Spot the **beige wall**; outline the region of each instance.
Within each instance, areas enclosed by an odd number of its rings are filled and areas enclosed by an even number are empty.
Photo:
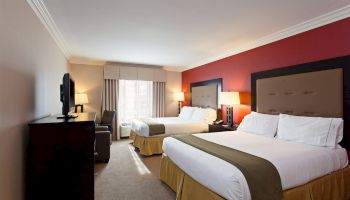
[[[70,64],[69,71],[73,78],[75,82],[76,92],[87,93],[88,98],[89,102],[88,104],[84,105],[84,112],[97,112],[97,119],[99,122],[101,111],[101,100],[103,77],[103,66],[74,64]]]
[[[181,72],[175,72],[167,71],[167,77],[166,88],[165,107],[165,114],[167,117],[176,116],[178,115],[178,103],[174,98],[174,93],[176,92],[180,92],[181,90]]]
[[[24,0],[0,0],[0,106],[0,199],[9,200],[19,200],[23,199],[24,158],[25,152],[24,143],[24,139],[27,132],[27,122],[48,114],[61,112],[61,104],[59,101],[59,84],[61,83],[63,75],[67,70],[67,61],[47,31],[31,9]]]
[[[74,64],[70,64],[69,71],[74,79],[75,80],[76,88],[77,92],[86,92],[88,96],[89,102],[88,104],[84,105],[84,111],[89,112],[97,112],[97,120],[101,119],[100,118],[101,104],[101,100],[103,77],[103,66],[91,65]],[[180,91],[181,91],[181,72],[176,72],[166,71],[166,81],[165,112],[166,117],[177,116],[178,112],[178,107],[177,103],[174,99],[174,93]]]

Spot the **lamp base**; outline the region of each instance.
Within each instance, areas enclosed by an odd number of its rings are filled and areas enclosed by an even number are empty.
[[[228,127],[232,127],[233,125],[232,111],[232,107],[231,106],[227,106],[226,109],[226,123]]]
[[[78,104],[80,105],[75,105],[75,113],[78,113],[78,107],[80,107],[80,111],[81,113],[85,111],[84,110],[83,105],[82,105]]]

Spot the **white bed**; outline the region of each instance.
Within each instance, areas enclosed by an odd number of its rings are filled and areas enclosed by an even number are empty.
[[[184,106],[181,110],[179,117],[172,117],[154,118],[143,120],[134,119],[131,123],[131,127],[132,131],[130,135],[133,140],[133,145],[139,149],[139,153],[146,156],[163,153],[162,146],[164,138],[171,135],[191,134],[196,133],[208,132],[209,126],[208,124],[212,123],[217,117],[217,110],[210,108],[204,108]],[[154,135],[150,134],[148,122],[146,121],[152,121],[152,123],[164,125],[164,133]]]
[[[154,121],[164,125],[165,130],[165,134],[150,136],[149,131],[149,125],[141,120],[136,119],[132,120],[131,127],[133,131],[140,136],[147,137],[154,137],[163,136],[161,137],[177,134],[177,135],[182,134],[187,134],[207,132],[209,128],[208,124],[212,123],[217,117],[217,110],[210,108],[202,108],[196,107],[184,106],[181,111],[178,117],[170,117],[154,118],[150,118]]]
[[[196,136],[209,141],[232,148],[243,151],[256,156],[264,158],[272,163],[277,169],[280,175],[283,190],[298,186],[337,170],[344,168],[348,165],[348,159],[346,150],[341,147],[335,148],[320,147],[298,143],[287,142],[282,140],[236,131],[201,134],[193,134]],[[169,137],[164,139],[163,146],[163,151],[174,163],[195,180],[209,189],[227,199],[250,199],[250,192],[246,181],[241,171],[231,164],[227,162],[184,143],[174,138]]]
[[[157,122],[164,124],[165,128],[165,133],[160,136],[166,136],[176,134],[188,134],[195,133],[208,132],[208,123],[203,121],[193,120],[189,119],[185,119],[178,117],[166,117],[162,118],[151,118]],[[140,120],[134,119],[136,120],[132,120],[132,130],[137,134],[141,136],[148,137],[156,137],[160,135],[151,136],[149,136],[149,128],[147,124]]]
[[[326,199],[349,199],[350,195],[348,178],[348,156],[346,150],[339,145],[344,133],[348,137],[348,131],[343,132],[341,123],[335,123],[343,121],[344,125],[348,125],[348,114],[344,116],[344,111],[348,111],[345,102],[344,94],[349,93],[343,82],[343,68],[328,69],[333,61],[322,61],[315,63],[254,73],[251,77],[252,88],[251,92],[252,110],[261,114],[252,113],[244,117],[237,131],[193,135],[212,142],[248,153],[267,160],[274,165],[280,175],[283,195],[296,199],[313,199],[314,196]],[[192,190],[188,187],[193,186],[199,191],[209,194],[215,193],[213,199],[222,197],[226,199],[251,199],[249,188],[246,180],[241,171],[233,165],[219,158],[191,146],[174,138],[166,138],[163,142],[163,150],[167,157],[163,157],[164,163],[170,163],[165,160],[170,160],[174,167],[178,167],[188,176],[198,183],[194,183],[187,179],[187,186],[184,182],[173,184],[179,179],[171,178],[182,173],[165,167],[161,168],[162,180],[180,194],[178,199],[198,196],[191,194]],[[326,179],[328,174],[338,183],[324,182],[315,183],[317,178]],[[342,145],[348,146],[348,138],[344,138]],[[336,177],[336,171],[340,173],[345,177]],[[313,189],[311,184],[323,189]],[[339,66],[338,61],[333,64]]]

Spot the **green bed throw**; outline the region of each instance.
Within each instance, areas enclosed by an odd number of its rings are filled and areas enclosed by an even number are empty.
[[[241,151],[217,144],[200,138],[192,135],[181,135],[172,137],[176,139],[194,147],[219,158],[233,165],[239,169],[245,177],[248,184],[251,195],[252,200],[278,200],[282,199],[282,192],[281,180],[278,172],[274,165],[268,161],[264,159]]]
[[[148,125],[149,129],[149,136],[151,136],[163,134],[165,133],[165,128],[164,124],[160,123],[156,121],[151,118],[144,118],[140,119],[140,120]]]

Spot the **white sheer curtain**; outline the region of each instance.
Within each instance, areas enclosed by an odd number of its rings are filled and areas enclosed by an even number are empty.
[[[152,89],[153,89],[152,85],[152,81],[128,80],[119,80],[119,91],[118,114],[121,123],[130,123],[131,119],[147,117],[152,117],[152,98],[153,94]]]

